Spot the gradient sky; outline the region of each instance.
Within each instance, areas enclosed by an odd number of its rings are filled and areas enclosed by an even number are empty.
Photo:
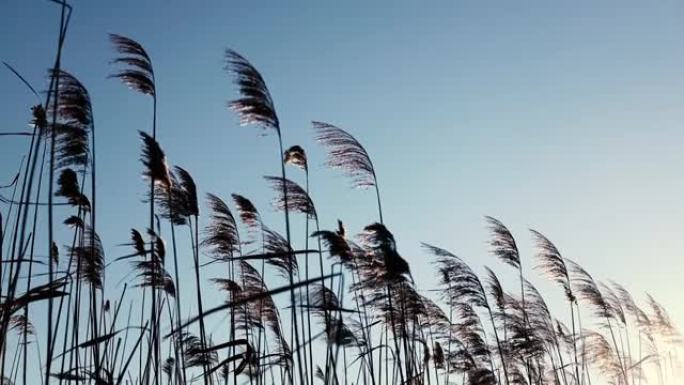
[[[376,219],[373,192],[352,190],[340,173],[323,168],[325,152],[312,140],[311,120],[326,121],[347,129],[365,145],[374,160],[382,193],[386,224],[395,233],[401,253],[407,258],[422,289],[433,289],[432,268],[419,244],[423,241],[450,249],[478,269],[487,264],[503,274],[510,290],[516,290],[509,270],[489,254],[483,215],[498,217],[515,233],[529,269],[534,263],[528,227],[537,229],[554,241],[564,255],[580,263],[598,279],[620,281],[640,299],[647,290],[668,308],[679,325],[684,325],[684,262],[683,150],[684,94],[684,5],[681,1],[469,2],[356,1],[318,2],[149,1],[74,1],[75,9],[66,43],[63,67],[81,79],[92,95],[98,136],[98,221],[109,259],[122,255],[130,227],[146,227],[146,222],[137,130],[150,130],[151,102],[106,76],[114,70],[108,63],[114,56],[107,38],[108,31],[130,36],[145,45],[155,64],[159,101],[158,137],[171,162],[191,170],[203,194],[210,191],[226,198],[234,191],[254,199],[272,227],[282,229],[282,217],[267,206],[273,194],[260,176],[278,174],[277,138],[254,127],[238,127],[236,116],[225,107],[236,92],[223,68],[223,49],[230,47],[243,54],[263,73],[277,106],[286,145],[299,144],[307,149],[312,166],[311,185],[323,228],[333,228],[339,217],[353,234]],[[45,89],[45,72],[54,58],[59,9],[45,1],[3,1],[0,5],[0,59],[9,62],[38,88]],[[0,70],[1,131],[15,131],[26,127],[33,98],[9,72]],[[26,139],[0,139],[0,185],[12,178],[27,144]],[[530,270],[530,278],[546,293],[555,310],[563,312],[561,291]],[[290,169],[289,176],[301,182],[302,174]],[[112,267],[117,278],[129,267]],[[190,269],[190,256],[181,263]]]

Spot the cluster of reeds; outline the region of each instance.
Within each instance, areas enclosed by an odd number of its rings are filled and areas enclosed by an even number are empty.
[[[225,52],[227,72],[233,77],[240,95],[228,105],[244,125],[259,126],[277,138],[277,175],[264,177],[274,190],[274,207],[283,213],[283,224],[266,224],[252,202],[245,196],[205,193],[206,211],[200,220],[202,193],[187,169],[171,165],[156,136],[157,92],[152,59],[140,43],[121,35],[109,36],[115,51],[112,77],[151,99],[151,130],[140,133],[142,173],[148,184],[149,223],[135,225],[129,234],[107,234],[112,239],[125,240],[126,252],[106,257],[96,222],[96,188],[95,118],[87,88],[59,64],[72,9],[65,2],[57,2],[61,8],[58,48],[44,100],[13,67],[6,65],[39,99],[31,109],[31,132],[19,132],[29,140],[25,160],[13,181],[3,187],[0,227],[0,378],[3,384],[190,384],[264,384],[387,385],[391,384],[562,385],[673,383],[679,379],[678,351],[682,338],[664,308],[650,296],[643,309],[621,284],[599,282],[578,264],[564,257],[549,239],[535,230],[530,231],[536,245],[535,259],[524,259],[511,232],[498,220],[487,217],[492,254],[512,268],[520,280],[509,292],[490,268],[480,277],[465,261],[445,249],[424,244],[425,256],[432,259],[439,282],[439,296],[426,296],[433,284],[420,289],[382,216],[381,196],[375,169],[367,151],[350,133],[332,124],[313,122],[314,135],[328,152],[328,166],[344,171],[355,187],[374,189],[379,218],[353,237],[340,221],[336,229],[321,229],[310,189],[309,164],[305,150],[297,144],[286,149],[284,133],[264,78],[246,58],[231,50]],[[527,278],[532,266],[563,288],[568,312],[557,319],[541,294]],[[105,281],[110,266],[124,264],[135,274],[135,284],[112,291]],[[192,280],[181,281],[178,260],[192,256]],[[203,296],[215,289],[226,299],[221,305],[203,303]],[[293,216],[303,217],[304,228],[292,227]],[[208,265],[223,272],[219,277],[202,268]]]

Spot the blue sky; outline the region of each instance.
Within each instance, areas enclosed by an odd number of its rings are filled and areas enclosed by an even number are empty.
[[[144,228],[146,208],[140,201],[147,186],[140,179],[138,131],[150,129],[151,102],[107,78],[113,53],[106,37],[112,31],[141,41],[153,58],[158,86],[159,104],[158,137],[171,162],[191,170],[203,194],[210,191],[226,198],[234,191],[252,198],[276,229],[283,220],[267,206],[272,194],[261,176],[278,174],[277,139],[251,127],[239,127],[235,116],[225,106],[236,92],[223,68],[223,51],[229,47],[241,52],[263,73],[276,103],[286,145],[301,144],[310,154],[312,195],[325,228],[332,228],[340,217],[354,233],[376,219],[373,192],[351,190],[340,173],[323,168],[324,152],[312,139],[311,120],[320,120],[339,125],[354,134],[370,152],[378,173],[387,223],[423,288],[431,288],[432,270],[419,246],[422,241],[448,248],[478,268],[488,264],[506,276],[510,271],[489,255],[483,215],[498,217],[517,235],[528,268],[534,264],[528,228],[539,230],[557,244],[563,254],[585,266],[597,278],[621,282],[638,296],[648,290],[668,308],[681,326],[684,318],[679,296],[684,290],[682,181],[684,104],[683,3],[675,1],[479,2],[313,2],[272,2],[74,1],[75,10],[67,39],[63,67],[81,79],[92,95],[98,136],[98,220],[110,258],[124,253],[116,245],[126,241],[130,227]],[[38,88],[45,88],[45,71],[53,60],[59,10],[45,1],[4,1],[0,6],[0,59],[9,62]],[[33,99],[9,72],[0,72],[3,132],[25,128]],[[0,139],[0,181],[10,180],[27,145],[23,139]],[[562,292],[530,271],[553,305],[562,306]],[[120,278],[127,267],[113,267],[112,275]],[[291,169],[292,178],[302,182],[302,175]]]

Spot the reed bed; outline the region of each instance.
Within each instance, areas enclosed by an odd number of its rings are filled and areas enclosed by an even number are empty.
[[[312,121],[312,131],[327,156],[327,165],[347,177],[353,187],[372,190],[377,206],[377,220],[351,234],[340,221],[336,228],[322,229],[310,187],[308,153],[299,145],[286,146],[288,129],[282,127],[264,77],[246,57],[232,50],[225,50],[226,75],[233,79],[237,95],[227,106],[243,125],[262,129],[269,137],[264,145],[281,160],[266,171],[265,183],[272,188],[273,205],[282,215],[282,223],[266,223],[250,198],[227,191],[204,192],[185,167],[174,165],[157,139],[157,89],[153,61],[142,44],[126,36],[111,34],[112,68],[109,77],[148,98],[150,131],[140,131],[140,165],[148,193],[140,205],[150,214],[147,223],[131,223],[130,233],[105,235],[122,244],[120,255],[106,255],[100,235],[103,221],[97,221],[95,110],[85,85],[60,64],[72,9],[66,2],[54,2],[61,10],[56,58],[49,68],[47,92],[41,95],[22,77],[20,69],[4,65],[36,97],[36,105],[27,107],[28,132],[2,133],[26,137],[26,153],[15,178],[0,187],[0,377],[3,384],[193,384],[305,384],[344,385],[435,384],[507,385],[678,384],[682,336],[663,307],[650,295],[641,303],[621,284],[596,279],[578,263],[569,259],[541,232],[529,230],[536,249],[520,251],[512,232],[496,218],[485,217],[493,263],[499,263],[516,275],[515,285],[505,288],[493,270],[486,268],[483,276],[456,254],[437,245],[423,244],[424,257],[432,262],[437,283],[413,281],[410,261],[403,257],[388,224],[384,222],[379,177],[369,153],[349,131],[328,123]],[[562,314],[553,314],[541,292],[527,278],[541,274],[562,290],[567,308]],[[106,285],[108,271],[114,266],[131,271],[124,285]],[[192,273],[178,271],[181,258],[192,259]],[[205,302],[210,291],[225,299],[221,304]],[[222,275],[207,274],[208,267]]]

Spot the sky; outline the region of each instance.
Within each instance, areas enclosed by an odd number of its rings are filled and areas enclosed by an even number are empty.
[[[138,130],[150,130],[151,101],[109,78],[113,53],[106,33],[124,34],[142,43],[153,59],[158,91],[158,138],[171,162],[191,171],[202,193],[211,192],[228,199],[234,191],[253,199],[272,227],[282,230],[282,217],[268,206],[273,194],[261,176],[279,174],[277,139],[255,127],[242,127],[225,104],[237,94],[224,68],[224,50],[231,47],[247,57],[262,73],[274,98],[286,146],[300,144],[308,151],[311,167],[311,193],[324,228],[334,228],[339,217],[353,234],[377,219],[373,191],[354,190],[339,172],[325,168],[325,151],[314,141],[311,120],[333,123],[356,135],[372,156],[381,190],[385,220],[422,289],[434,289],[433,267],[419,243],[426,242],[452,250],[479,271],[487,264],[502,274],[510,290],[515,290],[515,275],[490,254],[484,215],[499,218],[516,235],[530,279],[544,291],[554,309],[564,310],[561,288],[548,284],[536,270],[530,227],[550,237],[564,256],[582,264],[596,279],[623,283],[639,300],[648,291],[670,311],[678,325],[684,325],[680,294],[684,291],[682,178],[684,102],[684,54],[682,50],[684,3],[677,1],[597,1],[555,2],[412,1],[268,2],[199,1],[121,1],[113,2],[75,1],[62,65],[88,87],[93,102],[98,140],[98,221],[109,258],[123,255],[130,227],[145,228],[144,183],[140,176]],[[13,65],[38,89],[46,88],[46,71],[54,58],[59,9],[46,1],[7,1],[0,2],[0,59]],[[34,99],[9,71],[0,71],[1,131],[25,129]],[[0,138],[0,184],[11,179],[28,144],[25,138]],[[122,277],[128,267],[113,266],[111,276]],[[289,169],[290,177],[303,184],[303,174]],[[189,270],[191,258],[181,261]]]

